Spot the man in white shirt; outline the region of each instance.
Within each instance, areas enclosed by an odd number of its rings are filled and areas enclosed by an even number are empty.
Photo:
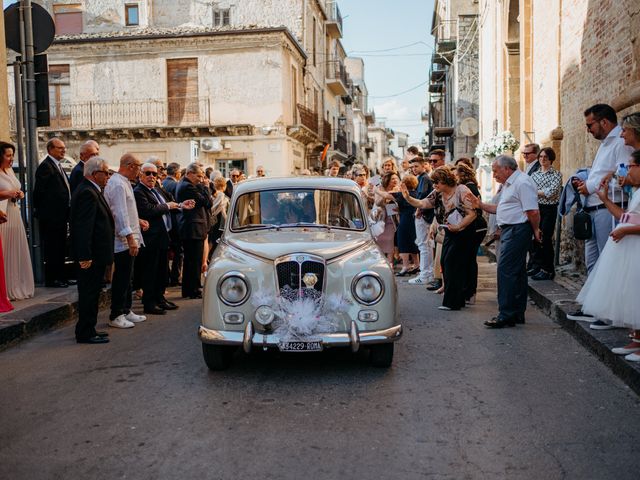
[[[605,104],[597,104],[584,111],[586,127],[593,137],[601,142],[585,182],[575,178],[571,181],[581,194],[587,196],[585,203],[585,209],[593,219],[593,234],[591,239],[585,241],[585,262],[588,273],[594,267],[614,225],[613,218],[596,193],[603,179],[609,174],[616,171],[618,164],[627,164],[633,148],[626,146],[620,135],[622,130],[617,124],[617,116],[613,108]],[[623,200],[623,191],[616,185],[610,184],[609,194],[611,200],[619,205]]]
[[[137,315],[131,311],[132,301],[132,280],[134,261],[138,253],[140,246],[144,245],[141,232],[141,224],[138,216],[135,198],[131,183],[138,178],[142,162],[133,155],[127,153],[121,157],[119,170],[109,180],[105,188],[104,195],[112,212],[115,224],[114,267],[112,286],[111,311],[109,325],[116,328],[131,328],[136,323],[146,320],[145,316]],[[148,223],[144,221],[142,225],[148,227]]]
[[[536,241],[540,241],[541,235],[539,227],[540,217],[538,207],[537,187],[530,177],[519,170],[514,158],[504,155],[499,155],[492,164],[493,177],[503,185],[499,201],[497,205],[483,203],[480,199],[472,195],[469,198],[475,208],[481,208],[488,213],[496,214],[497,223],[501,229],[501,251],[497,266],[498,288],[498,315],[484,324],[490,328],[501,328],[507,326],[513,326],[517,323],[524,323],[524,314],[527,302],[527,294],[526,255],[533,235]]]
[[[599,198],[596,193],[605,177],[616,170],[619,164],[628,164],[633,148],[625,145],[624,140],[620,137],[622,130],[618,125],[616,112],[611,106],[604,104],[597,104],[584,111],[586,127],[593,137],[601,142],[585,182],[573,177],[572,183],[579,193],[587,197],[584,203],[584,209],[591,216],[593,232],[592,237],[585,241],[585,261],[588,275],[595,265],[602,251],[615,224],[614,218]],[[620,206],[626,197],[621,189],[613,179],[609,186],[609,198]],[[584,314],[580,309],[568,314],[567,318],[574,320],[594,321],[594,317]],[[590,327],[594,329],[607,329],[613,328],[604,322],[597,320]]]

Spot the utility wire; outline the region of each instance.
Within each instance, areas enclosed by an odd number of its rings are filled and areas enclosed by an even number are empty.
[[[369,98],[376,98],[380,99],[385,98],[390,98],[400,96],[415,90],[423,86],[429,82],[428,80],[425,81],[409,89],[395,94],[382,96],[376,96],[370,95]]]
[[[374,53],[387,52],[395,50],[399,50],[405,48],[417,45],[422,45],[426,46],[432,50],[433,50],[433,46],[426,43],[422,41],[418,41],[413,43],[397,47],[390,48],[386,49],[372,50],[353,50],[348,52],[349,54],[354,53],[360,54],[361,53]]]

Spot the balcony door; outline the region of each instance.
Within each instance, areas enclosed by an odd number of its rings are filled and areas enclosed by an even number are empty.
[[[199,121],[198,84],[198,63],[197,58],[189,58],[185,59],[167,59],[167,85],[168,91],[167,100],[169,125],[181,125]]]

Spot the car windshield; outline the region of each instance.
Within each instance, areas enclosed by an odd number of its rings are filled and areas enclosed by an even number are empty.
[[[283,190],[251,192],[242,195],[237,199],[232,216],[231,230],[239,230],[253,228],[273,228],[303,226],[308,227],[332,227],[357,230],[365,230],[364,216],[358,198],[352,193],[340,191],[315,189],[293,190]]]

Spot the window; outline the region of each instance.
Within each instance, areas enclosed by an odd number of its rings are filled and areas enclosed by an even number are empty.
[[[82,6],[79,4],[54,4],[53,9],[56,33],[54,34],[59,35],[78,34],[83,32],[83,21]]]
[[[197,58],[189,58],[185,59],[167,59],[167,76],[168,118],[170,125],[180,125],[186,123],[197,121],[199,117],[198,88],[198,62]]]
[[[316,51],[316,45],[317,41],[316,36],[317,25],[317,21],[315,17],[313,17],[313,21],[312,40],[312,60],[313,66],[316,66],[316,56],[317,58]]]
[[[139,8],[138,4],[125,4],[125,26],[139,26]]]
[[[226,26],[230,25],[230,8],[224,9],[219,9],[215,8],[213,12],[213,26],[216,27],[222,26]]]
[[[70,67],[67,63],[62,65],[49,65],[49,71],[48,76],[49,80],[50,116],[50,126],[60,128],[69,127],[71,124],[71,118],[70,111],[71,107],[70,74]]]

